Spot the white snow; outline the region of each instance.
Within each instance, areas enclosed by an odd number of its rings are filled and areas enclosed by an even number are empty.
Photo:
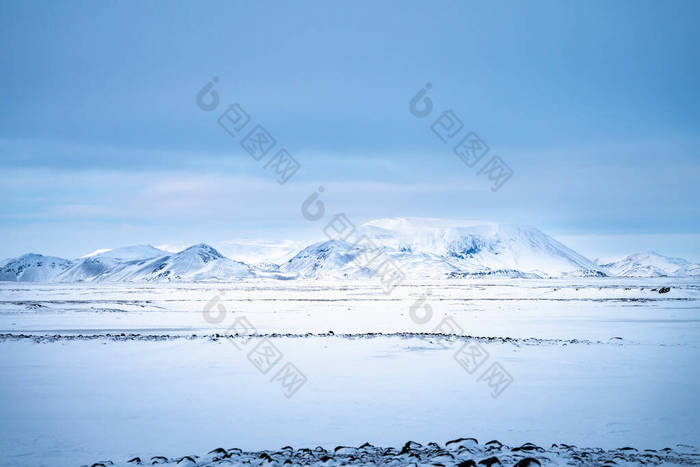
[[[123,462],[133,456],[204,454],[213,448],[276,449],[286,445],[302,447],[372,444],[402,446],[406,441],[441,442],[461,436],[474,436],[483,443],[495,438],[514,447],[529,441],[544,446],[560,443],[607,448],[659,449],[681,443],[700,446],[700,378],[696,370],[700,351],[700,284],[697,279],[573,278],[565,279],[470,279],[411,281],[386,296],[375,281],[287,281],[251,279],[230,283],[88,283],[62,284],[0,283],[0,452],[0,465],[82,465],[105,459]],[[290,400],[272,379],[277,367],[262,375],[246,357],[259,338],[248,344],[213,337],[231,333],[234,321],[244,316],[309,379]],[[402,332],[432,333],[444,318],[453,318],[467,335],[476,336],[492,362],[499,362],[513,378],[513,383],[496,399],[486,383],[463,369],[454,358],[457,341],[436,336],[405,336]],[[424,325],[410,319],[410,308],[427,295],[432,317]],[[213,297],[219,296],[225,312],[221,321],[209,322],[201,311]],[[215,262],[216,255],[201,248],[186,253],[202,260],[201,254]],[[321,337],[283,337],[284,333],[329,333]],[[371,338],[338,336],[370,332],[390,334]],[[491,336],[515,339],[511,341],[482,339]],[[669,293],[658,293],[662,286],[671,286]]]
[[[104,248],[102,249],[98,249],[94,251],[83,256],[81,257],[83,258],[87,258],[112,251],[112,249],[108,248]]]
[[[272,241],[268,241],[253,239],[234,239],[230,240],[213,243],[217,250],[227,257],[252,265],[263,263],[271,263],[280,264],[287,261],[303,248],[307,245],[303,242],[292,240]]]
[[[165,251],[149,245],[138,245],[108,250],[96,255],[91,256],[107,257],[123,260],[131,260],[155,258],[168,255],[169,253]]]

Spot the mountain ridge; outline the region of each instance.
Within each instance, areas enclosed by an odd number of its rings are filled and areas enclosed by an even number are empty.
[[[687,276],[700,276],[700,265],[688,261],[682,258],[664,256],[652,250],[648,250],[650,251],[631,254],[618,260],[599,265],[610,275],[629,277],[664,277]]]
[[[544,278],[569,277],[669,277],[700,276],[700,266],[681,258],[666,257],[652,251],[632,254],[618,260],[601,264],[592,261],[534,227],[481,221],[460,221],[430,218],[383,218],[360,225],[353,239],[364,239],[356,244],[347,239],[331,239],[310,244],[302,248],[287,261],[280,264],[268,262],[252,265],[226,257],[210,245],[199,243],[175,253],[159,249],[150,245],[137,245],[112,249],[103,249],[73,260],[31,253],[0,262],[0,281],[53,282],[79,282],[102,281],[125,282],[154,281],[227,281],[261,277],[284,279],[363,279],[372,277],[381,261],[392,261],[410,278],[427,279],[477,277]]]

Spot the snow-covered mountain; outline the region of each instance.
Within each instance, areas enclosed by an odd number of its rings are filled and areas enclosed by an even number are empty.
[[[169,255],[171,253],[149,245],[134,245],[136,246],[131,246],[113,249],[107,249],[99,250],[83,257],[88,258],[98,257],[105,258],[113,258],[121,260],[125,260],[146,259]]]
[[[330,240],[325,242],[315,243],[305,248],[287,262],[279,267],[281,271],[304,278],[346,278],[357,279],[370,277],[374,273],[371,269],[356,265],[355,261],[365,249],[340,240]]]
[[[346,240],[334,239],[308,245],[282,264],[263,262],[252,266],[227,258],[209,245],[199,244],[174,253],[146,245],[100,250],[86,256],[72,260],[34,254],[29,254],[0,263],[0,281],[66,282],[89,281],[226,281],[257,277],[282,279],[311,278],[363,279],[371,277],[385,260],[392,260],[409,279],[476,277],[499,277],[532,278],[603,276],[653,277],[660,276],[700,276],[700,266],[679,258],[668,258],[652,252],[632,255],[609,264],[597,264],[535,228],[491,223],[424,218],[390,218],[375,220],[362,225]],[[259,257],[260,244],[254,243],[253,257]],[[237,250],[244,244],[236,243]]]
[[[231,280],[244,278],[253,276],[250,267],[244,263],[226,258],[208,244],[197,244],[173,255],[159,258],[148,264],[149,272],[129,280],[165,280],[188,281]]]
[[[69,282],[103,280],[128,280],[153,258],[166,256],[171,254],[148,245],[139,245],[114,249],[103,250],[99,253],[91,254],[73,261],[68,269],[55,277],[56,282]]]
[[[104,251],[100,253],[73,260],[31,254],[7,261],[0,268],[0,280],[42,282],[125,281],[202,281],[235,280],[254,276],[249,266],[243,263],[226,258],[213,248],[205,244],[198,244],[177,253],[169,253],[150,246],[134,246]]]
[[[7,260],[0,265],[0,281],[51,282],[56,277],[70,267],[72,263],[70,260],[56,257],[30,253],[13,259]]]
[[[633,254],[616,261],[599,265],[609,275],[615,276],[634,277],[670,277],[693,276],[700,276],[700,264],[691,263],[684,259],[664,256],[652,251]]]
[[[535,228],[482,222],[458,221],[424,218],[390,218],[371,221],[358,227],[355,238],[366,237],[378,248],[367,246],[364,241],[354,245],[344,241],[332,240],[312,245],[303,250],[280,268],[286,272],[297,274],[302,277],[326,278],[341,277],[353,278],[367,276],[370,272],[364,265],[364,261],[357,261],[358,255],[373,255],[373,251],[381,251],[381,258],[393,260],[409,278],[473,277],[486,276],[527,277],[604,276],[599,266]]]

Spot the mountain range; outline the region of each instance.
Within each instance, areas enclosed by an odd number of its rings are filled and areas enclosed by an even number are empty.
[[[174,254],[148,245],[104,250],[73,260],[31,253],[0,262],[0,281],[55,282],[107,281],[116,282],[161,281],[228,281],[259,277],[286,279],[359,279],[372,277],[380,263],[391,259],[409,279],[473,277],[549,278],[562,277],[667,277],[700,276],[700,266],[680,258],[670,258],[651,252],[634,254],[610,263],[597,264],[535,228],[522,226],[425,218],[391,218],[376,220],[360,225],[349,239],[335,238],[309,245],[281,264],[268,262],[253,265],[227,258],[209,245],[197,244]]]

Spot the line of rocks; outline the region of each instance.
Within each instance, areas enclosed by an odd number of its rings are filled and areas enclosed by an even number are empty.
[[[677,445],[675,449],[667,448],[659,450],[647,449],[643,451],[630,447],[608,450],[597,448],[581,448],[565,444],[553,444],[549,449],[528,443],[513,448],[495,440],[480,445],[475,438],[459,438],[447,442],[444,446],[431,442],[425,446],[417,442],[409,441],[400,449],[392,447],[379,447],[366,443],[359,447],[341,446],[328,450],[320,446],[313,449],[304,448],[298,449],[288,446],[272,451],[244,451],[238,448],[217,448],[202,456],[192,455],[169,458],[164,456],[136,457],[120,463],[101,461],[82,467],[97,467],[147,465],[210,466],[233,465],[321,465],[325,466],[346,465],[384,465],[388,466],[411,465],[455,466],[460,467],[496,467],[500,466],[533,467],[545,465],[571,465],[610,466],[628,463],[639,465],[700,465],[700,455],[693,446]]]
[[[619,337],[614,337],[606,341],[593,341],[582,339],[552,339],[530,338],[490,337],[439,333],[415,332],[399,332],[385,333],[379,332],[357,333],[336,333],[329,331],[324,333],[258,333],[244,334],[234,333],[230,334],[222,333],[200,334],[156,334],[126,333],[56,334],[0,333],[0,342],[9,341],[31,340],[36,343],[47,343],[63,341],[85,341],[98,340],[121,341],[148,341],[189,340],[200,340],[204,339],[215,342],[226,339],[275,338],[339,338],[352,340],[363,339],[388,338],[459,341],[476,341],[480,343],[496,343],[518,345],[577,345],[607,344],[624,345],[624,340]]]

